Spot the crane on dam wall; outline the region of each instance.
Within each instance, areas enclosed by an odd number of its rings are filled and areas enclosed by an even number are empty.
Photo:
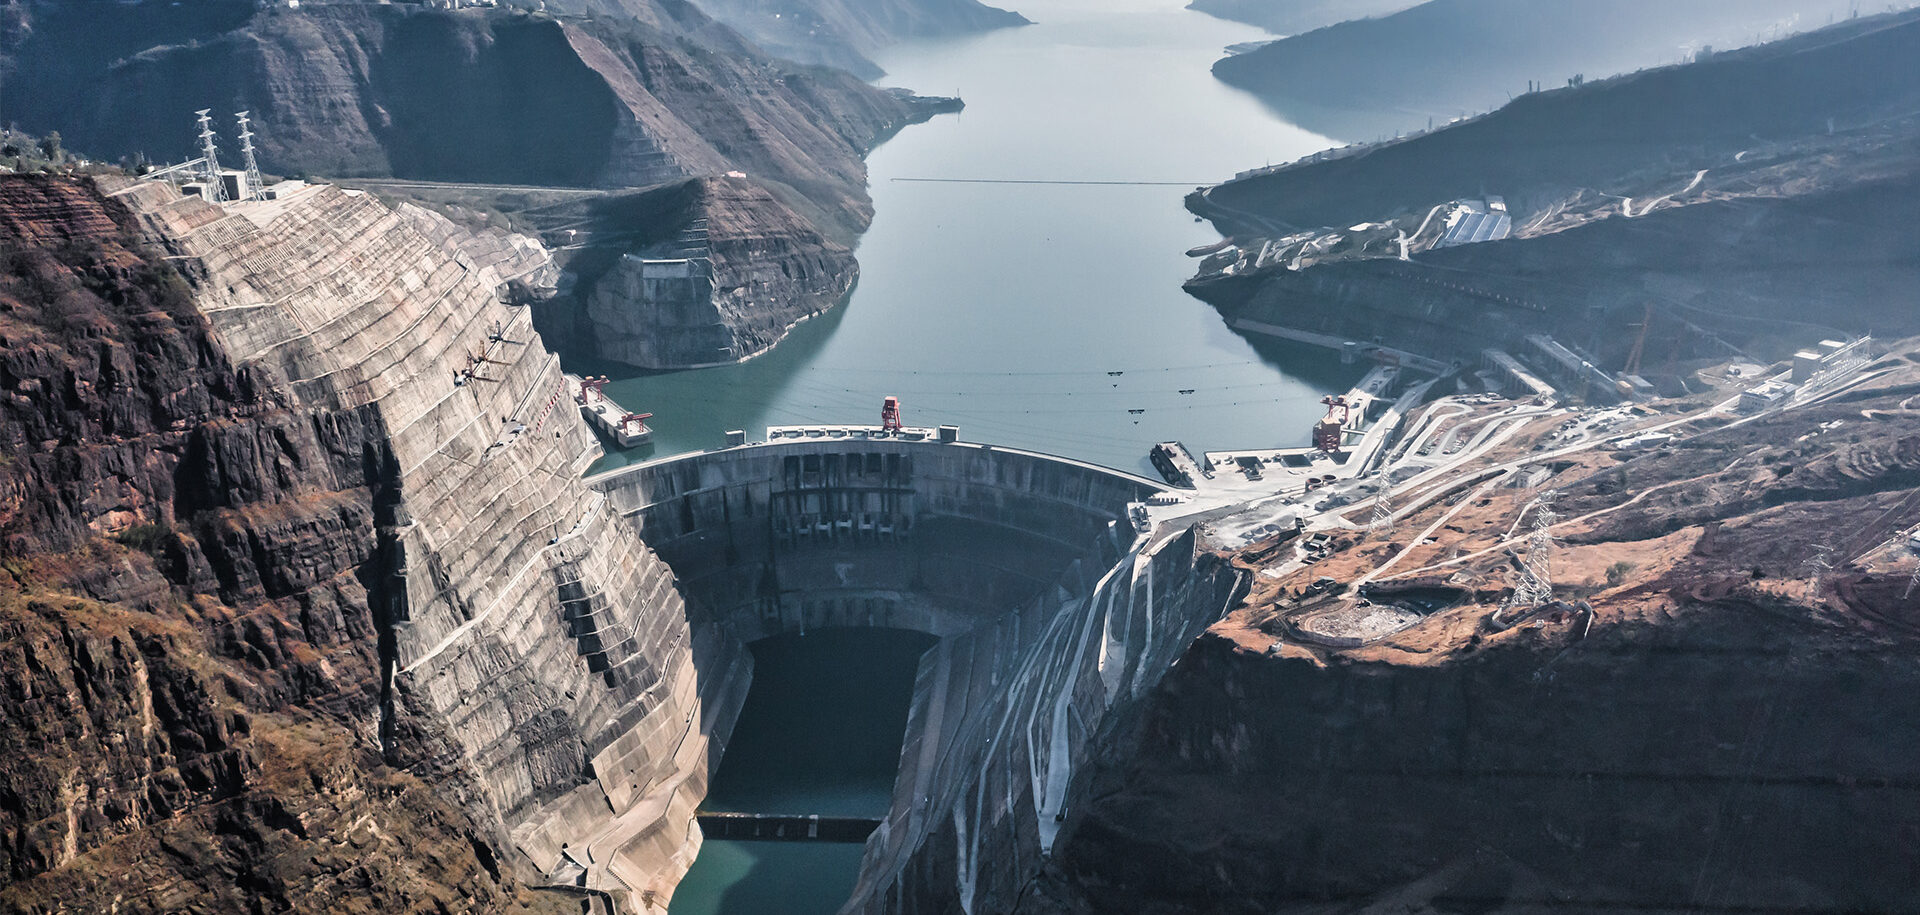
[[[903,428],[899,398],[895,396],[887,396],[884,400],[881,415],[881,427],[883,432],[900,432]]]

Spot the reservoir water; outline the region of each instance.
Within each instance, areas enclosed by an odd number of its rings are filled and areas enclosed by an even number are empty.
[[[1180,288],[1197,264],[1183,252],[1219,238],[1182,208],[1184,194],[1250,167],[1285,161],[1337,144],[1279,121],[1253,98],[1216,82],[1208,69],[1228,45],[1272,36],[1181,8],[1184,0],[1004,0],[1037,24],[963,39],[903,44],[881,55],[885,84],[965,98],[967,110],[906,129],[868,157],[876,218],[858,247],[863,279],[847,304],[800,326],[770,353],[736,366],[619,378],[608,391],[621,403],[654,415],[655,444],[609,457],[613,464],[718,446],[729,429],[744,429],[757,441],[770,423],[877,422],[882,397],[899,395],[910,425],[959,424],[964,438],[1061,454],[1124,469],[1142,469],[1152,443],[1178,438],[1196,449],[1305,445],[1322,397],[1354,377],[1323,351],[1244,338]],[[960,184],[949,180],[1143,182],[1139,184]]]
[[[617,378],[609,391],[620,403],[655,414],[652,446],[609,455],[608,464],[719,446],[729,428],[758,439],[770,423],[877,422],[882,397],[901,396],[909,425],[959,424],[966,439],[1028,448],[1141,471],[1152,443],[1178,438],[1196,449],[1305,445],[1323,394],[1344,390],[1360,373],[1325,352],[1241,336],[1180,287],[1196,266],[1183,252],[1219,238],[1182,209],[1184,194],[1253,166],[1293,159],[1336,143],[1281,122],[1253,99],[1214,81],[1208,69],[1227,46],[1268,36],[1182,8],[1185,0],[1023,0],[1011,4],[1038,24],[970,38],[900,45],[881,57],[888,84],[965,98],[966,112],[909,128],[868,158],[877,217],[858,248],[863,280],[846,305],[799,327],[771,353],[740,365]],[[709,808],[771,813],[884,813],[888,803],[919,643],[893,636],[828,633],[758,646],[753,689],[708,801]],[[851,892],[861,859],[860,845],[710,841],[672,899],[673,915],[834,913]],[[860,686],[852,718],[820,719],[837,683]]]

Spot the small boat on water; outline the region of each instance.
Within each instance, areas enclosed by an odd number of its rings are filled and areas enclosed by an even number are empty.
[[[631,413],[606,395],[603,388],[610,382],[606,376],[580,378],[572,375],[566,375],[567,383],[576,403],[587,420],[625,449],[651,442],[652,429],[645,423],[653,414]]]

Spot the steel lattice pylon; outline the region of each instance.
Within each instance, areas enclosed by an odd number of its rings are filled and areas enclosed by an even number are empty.
[[[1821,544],[1816,549],[1815,555],[1807,560],[1806,566],[1809,571],[1809,585],[1813,600],[1818,601],[1824,586],[1827,575],[1832,571],[1833,565],[1830,558],[1834,548],[1831,544]]]
[[[1553,591],[1551,560],[1554,540],[1551,529],[1560,516],[1552,509],[1552,502],[1558,494],[1556,490],[1546,490],[1535,498],[1531,504],[1534,515],[1533,525],[1514,592],[1508,606],[1527,608],[1542,606],[1552,599]]]
[[[227,199],[221,178],[214,133],[211,128],[210,119],[210,109],[202,109],[196,112],[200,133],[206,178],[210,185],[209,191],[213,196],[214,202],[223,202]]]
[[[1390,534],[1394,528],[1393,511],[1390,486],[1383,485],[1376,493],[1372,512],[1367,529],[1368,537],[1377,534]]]
[[[246,178],[247,199],[260,199],[262,190],[263,181],[256,159],[255,148],[252,142],[254,134],[250,131],[249,111],[241,111],[236,113],[239,130],[238,134],[244,159]]]

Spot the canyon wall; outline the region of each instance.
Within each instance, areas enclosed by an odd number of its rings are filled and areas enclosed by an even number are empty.
[[[500,232],[471,235],[417,206],[388,207],[367,195],[316,185],[277,200],[220,207],[172,195],[164,185],[141,184],[122,192],[193,285],[199,306],[232,359],[278,378],[300,408],[353,412],[376,422],[381,433],[363,459],[379,477],[384,501],[371,526],[375,554],[361,570],[369,600],[392,626],[382,638],[383,707],[377,725],[386,755],[404,760],[424,741],[474,786],[456,797],[516,855],[505,863],[529,878],[611,891],[637,911],[666,896],[697,848],[690,812],[705,788],[707,748],[695,716],[719,716],[738,706],[696,675],[691,634],[671,573],[629,530],[608,521],[604,500],[577,481],[599,448],[567,396],[558,365],[531,330],[525,307],[507,304],[509,281],[539,287],[553,269],[539,244]]]
[[[1052,888],[1024,911],[1269,912],[1397,898],[1436,907],[1721,910],[1894,911],[1920,898],[1920,773],[1913,762],[1916,664],[1877,639],[1844,633],[1795,609],[1728,602],[1685,605],[1657,624],[1600,628],[1571,646],[1543,632],[1435,665],[1253,651],[1222,634],[1201,639],[1136,717],[1106,736],[1070,811]]]
[[[264,908],[304,912],[570,911],[578,903],[534,892],[493,850],[507,846],[478,777],[444,727],[414,718],[395,722],[389,708],[387,635],[402,608],[384,571],[395,561],[384,537],[404,511],[386,416],[369,400],[319,395],[320,378],[299,394],[276,362],[238,358],[195,296],[257,291],[236,271],[207,272],[153,248],[131,203],[70,179],[10,177],[0,182],[4,275],[0,280],[0,375],[8,389],[0,408],[6,458],[0,461],[0,628],[5,630],[0,725],[11,753],[0,774],[0,907],[13,912],[103,911],[220,913]],[[535,250],[441,233],[442,249],[415,245],[416,265],[439,254],[495,258],[520,270],[542,261]],[[178,214],[211,233],[259,234],[205,206]],[[491,299],[497,266],[462,281]],[[294,266],[268,250],[252,255],[261,270]],[[340,271],[307,282],[350,284],[365,280]]]
[[[845,297],[857,274],[849,246],[872,220],[863,155],[895,131],[958,104],[869,86],[846,72],[776,60],[688,3],[633,0],[544,14],[508,9],[436,10],[413,4],[339,3],[292,9],[232,3],[111,5],[52,1],[9,8],[0,36],[0,68],[11,84],[0,113],[33,131],[61,130],[68,146],[106,159],[143,155],[159,163],[198,154],[192,112],[211,107],[224,165],[240,165],[231,137],[231,111],[249,110],[265,172],[366,179],[383,194],[421,194],[423,189],[378,179],[430,182],[450,211],[518,226],[543,225],[527,190],[560,187],[608,191],[565,223],[566,266],[578,280],[541,321],[560,346],[586,341],[583,351],[653,369],[729,361],[762,352],[800,318],[831,307]],[[668,319],[616,269],[623,253],[652,259],[647,243],[700,222],[703,254],[718,268],[716,295],[688,306],[699,314]]]
[[[881,77],[884,71],[870,59],[872,54],[903,40],[956,36],[1027,24],[1029,20],[1017,13],[986,5],[976,0],[807,0],[803,3],[773,2],[766,0],[701,0],[700,6],[771,53],[792,60],[840,68],[869,80]]]
[[[813,225],[762,187],[746,179],[725,177],[691,181],[659,197],[662,211],[674,213],[673,222],[685,227],[677,239],[624,255],[594,283],[573,335],[575,344],[601,358],[652,370],[735,362],[767,351],[796,323],[835,307],[851,293],[859,269],[850,248],[821,235]]]

